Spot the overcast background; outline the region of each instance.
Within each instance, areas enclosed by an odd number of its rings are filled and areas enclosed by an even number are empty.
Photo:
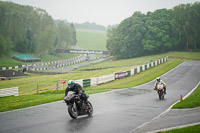
[[[38,7],[42,9],[44,9],[51,15],[53,19],[64,19],[70,22],[77,23],[83,23],[87,21],[96,23],[105,26],[109,25],[118,24],[124,19],[130,16],[136,11],[141,11],[142,13],[146,13],[149,11],[153,12],[154,11],[158,9],[165,8],[170,9],[179,4],[193,3],[200,0],[1,0],[4,1],[10,1],[23,5],[29,5],[34,7]]]

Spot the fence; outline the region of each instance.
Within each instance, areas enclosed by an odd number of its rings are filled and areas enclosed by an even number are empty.
[[[59,89],[58,82],[57,84],[53,83],[49,84],[44,84],[46,85],[37,84],[37,93],[44,91],[57,90]]]
[[[9,96],[13,96],[11,95],[15,96],[19,96],[18,89],[18,87],[14,87],[12,88],[0,89],[0,97]]]
[[[86,57],[81,55],[78,56],[73,58],[62,60],[47,62],[42,63],[30,64],[15,66],[5,67],[1,67],[0,70],[9,70],[13,69],[24,68],[26,67],[27,69],[31,68],[29,69],[36,71],[45,70],[49,70],[51,68],[52,69],[65,66],[73,64],[82,62],[82,61],[86,60]],[[50,68],[48,67],[46,66],[51,66]]]

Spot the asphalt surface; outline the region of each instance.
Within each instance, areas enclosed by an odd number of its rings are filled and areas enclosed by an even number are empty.
[[[143,133],[147,132],[148,133],[161,131],[166,130],[170,130],[179,127],[191,124],[199,124],[200,122],[200,109],[198,106],[198,108],[180,109],[173,109],[163,115],[157,119],[153,120],[152,121],[148,123],[137,131],[137,133]]]
[[[141,130],[142,124],[150,121],[171,106],[175,102],[180,99],[180,95],[184,96],[194,88],[200,80],[200,61],[186,61],[177,67],[173,70],[166,74],[161,77],[167,84],[167,94],[164,101],[159,100],[156,91],[153,90],[154,82],[150,82],[146,84],[137,87],[114,91],[105,93],[90,95],[89,101],[93,104],[94,109],[94,113],[92,117],[82,116],[75,120],[71,119],[67,111],[66,105],[61,101],[33,107],[20,110],[3,113],[0,114],[0,133],[36,133],[34,132],[41,133],[45,132],[52,133],[58,132],[59,133],[122,133],[137,132]]]
[[[87,61],[82,63],[76,64],[69,66],[57,68],[50,70],[48,71],[55,71],[53,72],[59,71],[60,72],[65,71],[69,71],[77,69],[77,68],[89,65],[97,63],[102,61],[106,59],[102,58],[97,60],[94,60],[95,59],[95,55],[93,54],[89,54],[89,60],[93,60],[94,61]],[[84,58],[86,58],[85,56]]]

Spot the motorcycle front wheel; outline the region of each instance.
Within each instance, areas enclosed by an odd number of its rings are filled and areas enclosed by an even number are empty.
[[[88,105],[87,103],[88,107],[88,116],[91,116],[93,113],[93,108],[92,104],[88,101]]]
[[[164,98],[164,93],[161,91],[158,92],[159,98],[161,100],[165,99]]]
[[[78,113],[77,108],[75,103],[73,104],[69,104],[68,108],[68,112],[70,116],[74,119],[76,119],[78,117]]]

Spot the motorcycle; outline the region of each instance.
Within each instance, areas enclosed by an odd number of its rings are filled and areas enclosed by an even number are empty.
[[[164,91],[164,85],[162,84],[160,85],[158,85],[156,86],[158,95],[160,100],[163,100],[164,98],[164,94],[165,96]]]
[[[67,104],[68,108],[68,112],[70,116],[74,119],[76,119],[78,116],[85,115],[91,116],[93,113],[93,107],[92,105],[88,100],[87,103],[83,100],[80,97],[80,96],[74,93],[68,93],[68,95],[64,98],[64,102]],[[90,95],[87,95],[87,99],[89,96]]]

